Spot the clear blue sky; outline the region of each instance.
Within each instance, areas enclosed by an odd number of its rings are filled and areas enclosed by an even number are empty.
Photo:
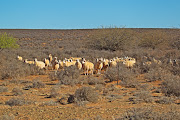
[[[21,28],[30,29],[71,29],[94,28],[98,28],[102,26],[106,27],[109,26],[114,26],[121,27],[125,26],[127,28],[171,28],[175,27],[180,28],[180,0],[0,0],[0,29],[2,28],[17,29]]]

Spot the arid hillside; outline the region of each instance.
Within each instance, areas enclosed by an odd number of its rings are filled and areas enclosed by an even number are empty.
[[[19,29],[0,29],[0,34],[5,33],[15,38],[19,48],[10,48],[0,49],[0,119],[5,120],[18,119],[23,120],[48,119],[75,120],[148,120],[180,120],[180,29],[149,29],[109,28],[103,29],[85,29],[73,30]],[[46,64],[45,58],[51,62]],[[22,60],[16,56],[22,57]],[[77,66],[78,62],[81,67]],[[32,64],[28,63],[30,60]]]

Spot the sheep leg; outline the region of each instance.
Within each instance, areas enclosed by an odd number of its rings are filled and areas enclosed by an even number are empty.
[[[55,72],[55,75],[57,75],[57,69]]]
[[[101,74],[99,69],[98,68],[98,73],[96,74]]]
[[[82,71],[84,72],[84,75],[86,75],[86,70]]]
[[[88,68],[87,70],[87,76],[88,74]]]
[[[93,70],[91,70],[92,72],[92,76],[93,74]]]

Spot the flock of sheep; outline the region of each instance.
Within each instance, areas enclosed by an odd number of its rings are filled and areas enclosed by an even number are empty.
[[[36,57],[34,60],[35,61],[29,61],[26,59],[24,59],[24,62],[28,64],[33,64],[39,68],[40,69],[48,69],[50,68],[52,70],[59,71],[57,70],[62,69],[65,67],[76,66],[79,70],[83,69],[85,75],[88,75],[90,72],[93,76],[94,71],[95,72],[98,74],[102,74],[101,73],[102,70],[106,71],[108,67],[116,67],[118,63],[123,63],[127,68],[131,68],[135,65],[136,61],[136,59],[131,57],[120,57],[122,58],[116,57],[115,58],[108,60],[110,59],[101,58],[97,58],[95,63],[89,61],[84,58],[76,57],[65,58],[64,60],[58,60],[57,57],[53,57],[50,53],[48,57],[49,58],[45,58],[44,61],[38,61]],[[155,60],[157,59],[153,58],[152,61],[148,61],[144,62],[143,65],[151,65],[153,60],[154,63],[161,65],[163,63],[159,60]],[[175,60],[170,60],[170,64],[178,63]],[[21,56],[17,56],[18,60],[23,61],[23,59]],[[147,57],[145,56],[143,57],[147,60]]]
[[[57,57],[53,57],[50,53],[48,57],[49,58],[45,58],[44,61],[38,61],[36,57],[33,62],[26,59],[22,60],[24,59],[20,56],[17,56],[18,60],[23,61],[28,64],[33,64],[39,68],[40,69],[50,69],[58,71],[56,70],[63,69],[65,67],[76,66],[79,70],[83,69],[85,75],[88,75],[89,73],[93,74],[95,72],[100,75],[102,70],[106,71],[108,67],[116,67],[119,62],[123,63],[126,67],[131,68],[133,67],[136,62],[136,59],[134,58],[129,57],[119,58],[118,57],[108,60],[110,59],[101,58],[97,58],[95,63],[89,61],[84,58],[76,57],[66,58],[63,60],[62,61],[57,59]]]

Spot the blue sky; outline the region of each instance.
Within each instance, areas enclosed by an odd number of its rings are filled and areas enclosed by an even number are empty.
[[[111,26],[131,28],[174,28],[172,27],[180,28],[180,0],[0,0],[0,29],[4,28],[11,29],[22,29],[20,28],[27,29],[77,29],[94,28],[98,28],[102,26],[106,27]]]

